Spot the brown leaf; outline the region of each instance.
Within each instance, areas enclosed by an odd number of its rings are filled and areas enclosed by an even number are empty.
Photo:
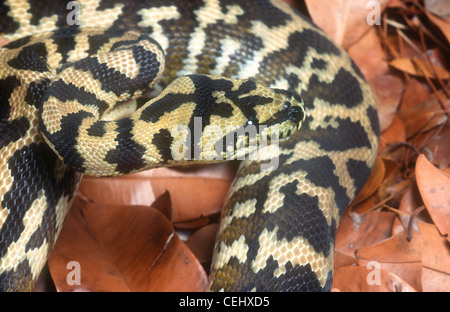
[[[430,90],[427,86],[420,82],[416,79],[412,78],[409,81],[402,96],[400,108],[402,109],[406,109],[416,105],[416,104],[427,101],[430,97]]]
[[[401,109],[397,114],[399,118],[403,121],[407,138],[410,138],[418,133],[427,131],[435,127],[443,125],[447,122],[448,118],[443,111],[435,95],[431,95],[428,100],[416,104],[405,109]],[[448,101],[449,106],[450,105],[450,101]]]
[[[440,233],[447,236],[447,239],[450,239],[448,236],[450,233],[450,177],[441,170],[432,165],[423,154],[418,157],[416,165],[416,170],[417,184],[424,203],[430,215],[437,227]]]
[[[367,33],[348,48],[348,53],[359,67],[365,78],[369,81],[379,76],[382,76],[388,74],[389,68],[387,61],[387,56],[378,37],[375,27],[371,27]]]
[[[200,217],[190,221],[179,222],[177,223],[173,223],[174,227],[175,227],[178,229],[197,229],[206,225],[209,223],[210,219],[208,216],[204,216],[203,218],[202,216]]]
[[[57,286],[59,291],[80,290],[74,286],[68,284],[66,279],[68,272],[66,266],[68,262],[74,260],[80,263],[81,273],[81,290],[100,291],[203,291],[207,282],[207,277],[203,269],[190,250],[178,237],[168,219],[159,211],[150,207],[138,206],[102,205],[81,202],[77,199],[60,236],[49,261],[50,270]]]
[[[379,196],[376,194],[372,194],[372,195],[365,199],[355,205],[351,205],[350,208],[353,213],[362,214],[366,213],[373,210],[373,206],[374,208],[379,202]]]
[[[189,237],[186,243],[196,256],[199,261],[203,263],[211,262],[216,235],[220,224],[214,223],[205,226],[201,228],[195,232],[191,235]]]
[[[167,191],[161,195],[157,198],[155,200],[152,204],[151,206],[156,209],[163,213],[170,222],[172,219],[172,205],[170,197],[170,193]]]
[[[444,236],[440,234],[435,225],[423,222],[418,222],[419,231],[423,241],[423,263],[424,267],[445,273],[450,276],[450,245]]]
[[[380,130],[383,131],[389,127],[392,122],[394,115],[397,110],[401,97],[404,87],[402,79],[391,75],[382,75],[384,76],[379,76],[369,81],[371,87],[374,95],[375,101],[377,105],[380,122]]]
[[[120,271],[94,238],[90,234],[85,220],[82,214],[82,208],[85,203],[77,199],[65,220],[64,226],[52,252],[48,261],[51,274],[56,287],[58,291],[131,291]],[[80,264],[81,281],[81,285],[71,285],[67,282],[68,276],[72,269],[69,265],[71,261],[75,261]]]
[[[301,10],[302,8],[301,3],[300,5],[300,1],[294,0],[281,0],[284,2],[298,10]]]
[[[367,7],[367,0],[361,0],[354,1],[336,0],[331,1],[323,0],[305,0],[307,7],[314,22],[329,35],[330,35],[335,42],[345,49],[352,45],[368,31],[371,26],[367,22],[367,17],[371,11]],[[381,14],[387,3],[387,1],[377,1],[381,5],[380,12]],[[334,8],[327,10],[323,8]]]
[[[430,21],[439,28],[444,35],[447,40],[448,43],[450,43],[450,17],[442,18],[433,14],[435,12],[431,13],[426,10],[425,11],[425,12]]]
[[[386,130],[381,133],[380,140],[381,141],[385,144],[390,143],[405,142],[406,140],[406,136],[404,126],[402,121],[395,115],[394,114],[391,124]]]
[[[448,143],[450,136],[450,126],[447,122],[438,133],[430,138],[426,143],[425,147],[432,152],[432,160],[437,166],[439,168],[443,170],[450,166],[450,145]]]
[[[440,79],[450,79],[450,72],[441,66],[434,64],[433,65],[416,57],[411,57],[409,58],[399,58],[392,60],[389,64],[395,68],[406,73],[417,76],[424,76],[430,78],[437,78],[436,73]]]
[[[427,292],[449,292],[450,286],[450,275],[445,273],[424,267],[422,271],[422,280],[423,290]]]
[[[332,291],[353,292],[415,292],[416,290],[406,281],[397,276],[391,272],[381,269],[380,272],[380,279],[379,284],[372,283],[370,273],[374,271],[371,267],[367,268],[362,266],[345,266],[336,270],[333,278]]]
[[[423,202],[420,196],[417,186],[417,184],[413,183],[411,183],[408,188],[403,195],[399,206],[399,210],[406,212],[410,214],[416,209],[420,207],[423,203]]]
[[[371,195],[377,190],[385,175],[385,166],[383,160],[379,157],[377,157],[373,168],[370,175],[365,183],[363,187],[359,192],[356,197],[351,204],[352,208],[356,206],[361,202],[366,199]]]
[[[223,163],[198,167],[191,169],[177,170],[166,168],[159,168],[121,177],[107,178],[84,177],[80,187],[80,192],[91,201],[101,204],[148,205],[150,205],[159,196],[169,191],[172,203],[172,222],[176,223],[193,220],[202,217],[220,212],[231,182],[234,176],[235,168],[229,163]]]
[[[394,213],[386,212],[369,212],[362,215],[352,214],[346,214],[342,217],[336,237],[335,248],[340,255],[344,255],[353,259],[353,263],[358,263],[354,253],[361,248],[373,245],[386,239],[391,236],[391,230],[395,215]],[[349,261],[342,261],[338,259],[342,263],[350,264]],[[337,259],[338,255],[335,256]]]
[[[422,265],[422,239],[416,235],[409,243],[407,240],[407,232],[403,231],[398,233],[391,237],[375,245],[361,249],[357,252],[358,264],[365,267],[370,261],[375,261],[380,264],[381,268],[391,272],[408,282],[413,288],[419,291],[422,291],[421,279]]]
[[[418,222],[419,231],[423,241],[423,261],[422,280],[423,290],[428,292],[433,291],[442,291],[447,292],[450,288],[450,243],[441,235],[433,224]]]
[[[407,230],[410,225],[411,218],[415,211],[420,208],[423,204],[416,183],[410,183],[408,187],[404,193],[400,201],[398,209],[393,211],[398,214],[398,218],[394,222],[392,233],[395,234]],[[423,220],[425,221],[423,217],[419,214],[420,215],[415,215],[412,224],[413,229],[418,232],[417,221]]]
[[[424,4],[427,11],[436,15],[442,18],[450,17],[450,6],[448,5],[448,1],[438,0],[424,0]]]
[[[404,180],[398,181],[397,177],[401,168],[399,164],[395,161],[387,158],[383,158],[383,161],[385,169],[385,175],[383,180],[378,190],[378,195],[383,199],[390,196],[401,196],[398,192],[402,191],[402,188],[406,186],[402,184]]]

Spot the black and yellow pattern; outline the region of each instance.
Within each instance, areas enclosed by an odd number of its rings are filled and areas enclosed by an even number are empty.
[[[67,1],[7,0],[0,9],[0,34],[12,42],[0,49],[0,290],[30,290],[57,237],[82,173],[101,175],[119,175],[161,165],[185,164],[178,159],[190,155],[197,145],[223,141],[228,132],[250,125],[266,126],[263,137],[275,132],[281,139],[278,154],[268,149],[261,160],[243,161],[225,207],[216,245],[211,274],[211,290],[303,291],[329,290],[331,286],[335,232],[341,215],[369,175],[378,147],[378,119],[370,89],[356,66],[347,55],[310,22],[282,2],[273,0],[156,0],[150,1],[80,0],[79,25],[68,25]],[[239,145],[244,153],[251,152],[248,135],[237,139],[214,154],[200,154],[201,161],[208,162],[212,158],[234,158],[228,151]],[[176,136],[175,125],[184,125],[186,131],[193,132],[195,116],[203,120],[201,136],[188,144]],[[162,92],[150,101],[139,99],[149,87]],[[271,170],[261,170],[263,164],[277,163]],[[125,117],[117,120],[117,111],[126,111]],[[208,129],[225,129],[219,134]]]

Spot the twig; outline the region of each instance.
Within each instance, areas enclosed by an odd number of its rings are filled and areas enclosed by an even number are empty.
[[[408,224],[408,231],[407,240],[409,243],[412,239],[413,231],[412,232],[413,227],[413,224],[414,220],[420,212],[421,212],[426,208],[424,207],[426,206],[422,205],[416,209],[411,213]]]

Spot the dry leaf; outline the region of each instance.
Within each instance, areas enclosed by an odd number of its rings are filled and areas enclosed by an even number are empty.
[[[416,209],[420,207],[423,203],[422,199],[421,198],[416,184],[415,183],[411,183],[408,188],[403,195],[402,199],[399,205],[399,210],[406,212],[410,214]]]
[[[397,115],[403,122],[405,128],[406,136],[408,139],[417,134],[445,124],[447,122],[448,118],[443,111],[438,100],[435,95],[431,95],[428,100],[398,111]],[[450,101],[448,101],[448,105],[450,106]]]
[[[81,210],[84,203],[75,201],[75,203],[65,220],[64,227],[57,241],[48,261],[51,274],[57,290],[63,291],[131,291],[120,271],[94,238],[90,234],[83,216]],[[80,284],[70,285],[67,280],[72,281],[69,275],[75,268],[70,265],[72,261],[76,261],[75,266],[78,262],[81,276]]]
[[[402,121],[395,115],[394,114],[391,124],[386,130],[381,133],[380,139],[384,144],[391,143],[403,142],[406,141],[406,136],[404,126]]]
[[[229,163],[223,163],[182,170],[177,170],[166,168],[159,168],[121,177],[111,178],[104,178],[84,177],[80,187],[80,192],[92,202],[103,204],[149,205],[159,196],[169,191],[172,203],[172,222],[177,223],[194,220],[198,218],[220,212],[235,172],[234,166]]]
[[[168,220],[171,221],[172,219],[172,204],[170,196],[170,193],[167,191],[160,196],[152,203],[152,207],[158,210],[165,215]]]
[[[442,235],[446,235],[449,240],[450,228],[450,177],[441,170],[432,165],[423,154],[417,159],[416,168],[417,184],[424,203],[431,217]]]
[[[216,235],[219,227],[218,223],[215,223],[204,226],[195,232],[191,235],[189,237],[186,243],[190,248],[196,256],[199,261],[203,263],[211,262]]]
[[[426,87],[423,83],[420,83],[417,79],[411,78],[406,87],[401,100],[401,106],[400,104],[401,109],[407,109],[414,106],[419,103],[427,101],[430,97],[430,89]]]
[[[400,78],[390,75],[382,75],[384,76],[379,76],[369,81],[369,83],[373,91],[374,98],[377,105],[378,113],[380,121],[380,130],[383,131],[389,127],[392,122],[395,113],[399,105],[404,86],[403,82]]]
[[[422,280],[423,290],[427,292],[450,292],[450,275],[434,270],[424,267],[422,271]]]
[[[370,175],[362,188],[359,192],[354,200],[352,201],[351,206],[354,207],[374,193],[377,190],[385,175],[385,168],[383,160],[379,157],[377,157],[373,168]]]
[[[395,59],[388,64],[399,70],[415,76],[424,76],[430,78],[435,78],[439,77],[441,79],[450,79],[450,72],[441,66],[433,64],[433,69],[429,62],[423,61],[416,57],[412,57],[410,58],[399,58]]]
[[[367,33],[348,48],[348,53],[359,67],[365,78],[365,79],[369,81],[377,77],[388,74],[389,68],[387,61],[387,56],[378,37],[377,32],[375,27],[371,27]]]
[[[386,158],[383,158],[383,161],[385,169],[385,175],[381,184],[378,190],[378,194],[381,200],[388,197],[395,197],[401,195],[398,193],[402,191],[402,187],[407,187],[403,184],[403,180],[398,181],[398,176],[401,168],[399,164],[394,160]]]
[[[359,266],[347,266],[339,268],[335,272],[332,287],[332,291],[351,292],[414,292],[416,290],[404,280],[392,273],[383,269],[379,270],[379,281],[374,279],[373,281],[371,273],[373,270],[369,265],[369,268]]]
[[[447,18],[443,19],[427,11],[425,11],[426,14],[430,21],[438,27],[444,35],[447,40],[448,43],[450,43],[450,17],[445,17]],[[447,5],[448,7],[448,2]]]
[[[442,18],[450,17],[450,6],[448,5],[448,1],[444,0],[424,0],[424,3],[426,10]]]
[[[375,245],[358,250],[357,254],[358,260],[358,264],[361,266],[365,266],[372,261],[379,263],[381,268],[393,273],[408,282],[412,287],[418,291],[422,290],[421,280],[422,266],[422,242],[421,238],[415,235],[412,240],[408,242],[407,237],[407,233],[403,231]]]
[[[411,218],[415,211],[420,208],[423,204],[416,183],[410,183],[408,187],[404,193],[400,201],[398,209],[394,211],[398,214],[398,218],[394,222],[392,233],[395,234],[407,230],[410,225]],[[412,224],[413,229],[418,232],[417,221],[424,220],[420,215],[415,215]]]
[[[58,290],[63,291],[73,290],[106,291],[200,291],[204,290],[208,279],[202,267],[190,250],[178,237],[166,216],[154,208],[141,206],[101,205],[83,202],[78,198],[71,211],[49,261],[50,270]],[[68,274],[67,265],[71,261],[75,261],[80,264],[81,285],[71,285],[67,281]]]
[[[423,260],[422,279],[423,291],[430,291],[437,292],[435,291],[448,292],[450,289],[450,243],[441,235],[433,224],[418,222],[418,226],[421,237],[423,241]]]
[[[444,236],[440,234],[435,225],[427,223],[422,222],[418,222],[419,231],[423,241],[423,266],[446,274],[450,276],[450,245]]]
[[[339,0],[328,1],[324,0],[305,0],[307,7],[314,22],[328,34],[338,44],[345,49],[349,47],[364,35],[368,31],[371,26],[367,22],[368,15],[371,12],[372,8],[367,8],[368,2],[365,0],[357,0],[353,1]],[[388,1],[384,0],[376,2],[380,5],[380,14],[384,9]],[[323,9],[325,8],[334,8],[332,9]]]
[[[338,257],[344,255],[348,257],[345,261],[338,259],[336,260],[347,265],[351,264],[349,259],[353,259],[350,261],[355,264],[357,263],[357,259],[355,256],[355,252],[361,248],[373,245],[390,237],[392,225],[395,217],[395,213],[385,212],[369,212],[362,215],[352,214],[344,214],[340,222],[339,229],[336,237],[335,248],[337,253],[334,257]],[[335,268],[340,267],[335,264]]]
[[[432,137],[426,142],[425,147],[432,152],[431,156],[433,157],[432,160],[437,166],[440,169],[444,170],[450,166],[450,144],[448,144],[450,136],[450,124],[446,123],[437,134]]]

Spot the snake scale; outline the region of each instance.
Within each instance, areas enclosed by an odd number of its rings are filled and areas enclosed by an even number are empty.
[[[265,136],[280,135],[278,153],[267,152],[259,159],[242,161],[223,211],[212,264],[209,289],[231,291],[328,291],[331,287],[335,236],[340,217],[367,179],[373,165],[378,147],[379,126],[374,102],[368,84],[349,56],[308,20],[283,2],[274,0],[159,0],[139,1],[105,0],[58,1],[50,0],[5,0],[0,6],[0,35],[10,41],[0,52],[0,289],[4,291],[31,290],[54,244],[83,173],[98,175],[119,175],[161,165],[168,166],[178,164],[175,158],[194,149],[196,143],[206,143],[227,133],[206,133],[214,124],[216,130],[256,125],[266,125]],[[184,131],[193,131],[195,118],[202,118],[201,134],[188,145],[174,145],[178,139],[168,126],[174,122],[184,124]],[[239,135],[219,149],[224,157],[233,157],[227,151],[239,146],[248,154],[251,138]],[[110,117],[118,106],[132,111],[118,119]],[[156,98],[141,100],[150,84]],[[271,170],[261,170],[268,161],[274,161]],[[211,154],[201,154],[202,161],[209,162]]]

